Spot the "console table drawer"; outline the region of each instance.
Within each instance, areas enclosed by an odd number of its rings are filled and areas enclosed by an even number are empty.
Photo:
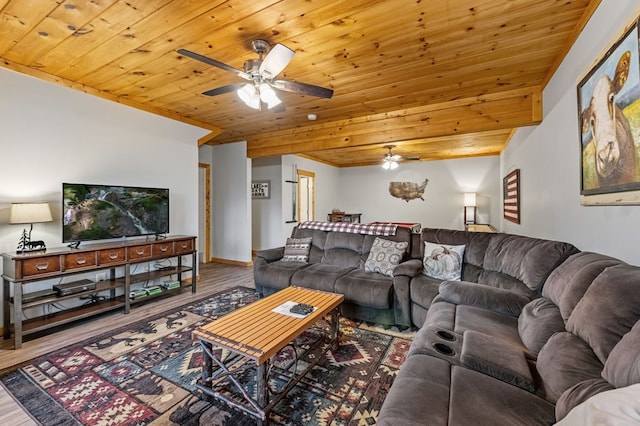
[[[96,256],[95,252],[86,252],[82,253],[68,254],[64,256],[64,262],[65,270],[88,267],[96,265]]]
[[[61,271],[61,264],[59,256],[47,256],[31,259],[26,259],[22,261],[22,277],[26,278],[44,274],[52,273]]]
[[[101,250],[98,255],[100,265],[124,262],[126,259],[126,253],[125,248],[119,248],[115,249]]]
[[[176,254],[192,252],[194,244],[194,240],[181,240],[183,241],[179,241],[175,242],[175,248]]]
[[[172,255],[174,252],[174,246],[173,242],[164,242],[160,243],[154,243],[152,247],[152,250],[153,256],[161,256]]]
[[[149,258],[151,257],[151,245],[142,245],[140,246],[128,247],[128,260],[139,260]]]

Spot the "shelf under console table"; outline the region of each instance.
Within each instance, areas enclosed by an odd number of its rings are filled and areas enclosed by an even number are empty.
[[[3,337],[10,340],[12,323],[15,349],[21,348],[23,336],[112,310],[122,309],[125,314],[129,313],[131,305],[190,288],[192,293],[196,293],[197,263],[196,236],[171,236],[158,240],[138,239],[124,242],[88,244],[77,248],[57,248],[34,252],[21,253],[17,252],[3,253]],[[27,284],[69,277],[89,273],[97,273],[96,282],[86,279],[77,281],[79,287],[87,283],[87,289],[76,288],[68,294],[46,290],[39,292],[38,297],[25,299],[23,286]],[[82,297],[91,299],[90,303],[29,319],[24,319],[24,310],[53,304],[60,301]],[[176,279],[148,287],[143,284],[174,275]],[[157,264],[166,261],[175,260],[175,265]],[[148,263],[143,272],[138,272],[138,266]],[[183,274],[190,274],[190,282],[183,281]],[[191,257],[190,265],[183,262],[183,257]],[[136,285],[142,285],[138,290],[132,291]],[[104,280],[98,280],[97,275],[101,275]],[[157,262],[154,266],[147,262]],[[97,294],[107,294],[98,298]]]

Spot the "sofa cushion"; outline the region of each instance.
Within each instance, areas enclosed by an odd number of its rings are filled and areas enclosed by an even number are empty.
[[[417,354],[407,358],[394,381],[392,386],[383,403],[376,423],[381,426],[406,426],[447,425],[449,416],[449,396],[451,383],[449,363],[441,359],[421,354]]]
[[[488,335],[470,330],[466,330],[463,335],[461,360],[464,365],[472,369],[531,392],[535,391],[535,384],[525,355],[521,349],[505,343],[499,339]]]
[[[543,345],[547,342],[550,337],[557,332],[561,332],[565,330],[565,324],[560,313],[560,309],[551,301],[545,298],[538,298],[528,303],[522,310],[521,314],[518,318],[518,330],[521,340],[534,356],[538,354]]]
[[[335,282],[338,278],[346,274],[355,268],[347,266],[339,266],[328,264],[318,263],[309,265],[305,268],[297,271],[291,276],[291,285],[324,291],[334,292]]]
[[[460,305],[464,305],[475,306],[481,308],[514,316],[518,316],[523,307],[531,300],[527,297],[507,290],[465,281],[445,281],[439,285],[439,293],[442,299],[448,302]]]
[[[311,237],[312,239],[309,257],[309,263],[317,263],[321,262],[324,255],[324,253],[328,232],[320,230],[306,228],[302,229],[295,227],[292,231],[291,237],[296,238],[300,238]]]
[[[554,406],[549,402],[529,392],[473,370],[461,367],[453,366],[451,370],[451,400],[448,410],[450,414],[449,422],[436,424],[452,426],[476,426],[517,425],[521,426],[532,425],[552,425],[555,420]],[[433,425],[437,423],[424,422],[423,425]],[[429,404],[426,400],[424,405],[428,408]]]
[[[429,311],[427,317],[427,323],[431,324],[431,319],[439,317],[440,325],[447,329],[462,334],[468,330],[472,330],[486,334],[500,339],[506,343],[518,347],[527,354],[528,352],[527,348],[522,344],[518,334],[516,317],[479,308],[472,306],[461,305],[457,306],[446,302],[435,302]],[[444,320],[451,315],[447,306],[455,306],[454,314],[455,318],[455,324],[444,325]]]
[[[497,234],[489,242],[484,259],[484,270],[481,274],[478,282],[502,288],[525,291],[538,292],[551,271],[569,256],[578,251],[575,247],[567,243],[507,234]],[[521,289],[523,283],[526,287]]]
[[[364,266],[364,271],[369,272],[379,273],[393,278],[393,272],[396,266],[402,261],[405,251],[408,246],[408,242],[396,242],[376,237],[373,243],[367,259]]]
[[[305,238],[287,238],[282,259],[283,262],[297,262],[308,263],[312,237],[307,237]]]
[[[600,254],[588,252],[581,252],[571,256],[550,274],[544,285],[542,291],[542,295],[546,298],[554,302],[559,308],[564,321],[568,320],[575,307],[594,280],[606,268],[623,263],[622,261]]]
[[[618,388],[632,385],[640,382],[640,320],[634,326],[611,351],[605,363],[602,373],[602,377]]]
[[[345,267],[362,268],[363,261],[361,257],[363,246],[364,236],[360,234],[347,233],[343,232],[328,232],[327,235],[324,254],[321,263]]]
[[[588,344],[578,337],[568,332],[555,333],[540,350],[537,360],[537,369],[542,380],[547,399],[553,402],[564,392],[571,387],[582,381],[600,377],[603,365]]]
[[[566,328],[588,342],[600,360],[604,363],[612,349],[640,318],[640,268],[624,264],[620,264],[606,269],[595,279],[583,297],[578,303],[569,318]]]
[[[309,266],[307,263],[276,261],[266,264],[260,264],[256,263],[256,267],[254,269],[254,280],[257,285],[275,289],[282,289],[288,287],[291,283],[291,279],[294,273]]]
[[[595,378],[580,382],[566,390],[557,400],[555,411],[557,420],[561,420],[575,407],[581,404],[593,396],[602,392],[614,389],[614,387],[602,378]]]
[[[424,266],[424,272],[427,276],[438,279],[459,281],[461,277],[463,258],[465,249],[465,245],[447,245],[428,242],[424,242],[424,256],[423,260]]]
[[[377,273],[366,272],[360,269],[353,269],[346,274],[336,279],[334,288],[334,292],[345,295],[345,302],[378,309],[391,309],[393,305],[393,278]]]

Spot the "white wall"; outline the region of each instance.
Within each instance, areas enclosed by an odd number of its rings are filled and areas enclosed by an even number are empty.
[[[2,162],[0,176],[0,252],[15,251],[23,225],[8,225],[11,202],[30,201],[49,201],[54,222],[33,225],[33,240],[44,240],[48,247],[62,246],[61,206],[62,198],[62,182],[164,187],[170,189],[170,234],[198,235],[197,190],[197,139],[207,133],[205,130],[124,106],[8,70],[0,68],[0,156]]]
[[[272,200],[253,200],[253,250],[282,246],[295,224],[286,222],[292,220],[292,190],[290,184],[284,182],[292,179],[292,164],[296,165],[298,169],[315,173],[315,219],[326,222],[328,213],[335,208],[351,213],[362,213],[362,222],[382,221],[419,222],[425,227],[440,227],[464,230],[463,217],[463,192],[474,192],[478,193],[478,223],[498,224],[501,212],[500,204],[501,196],[499,169],[499,160],[498,156],[442,161],[403,163],[395,171],[385,171],[379,166],[348,168],[337,168],[296,156],[284,156],[281,160],[271,159],[255,160],[252,169],[253,179],[272,179]],[[408,202],[391,196],[389,192],[389,181],[422,182],[426,178],[430,179],[424,193],[424,200],[416,199]]]
[[[211,164],[212,176],[212,200],[212,241],[211,254],[212,258],[243,263],[248,263],[252,261],[251,250],[252,221],[250,188],[251,174],[251,160],[246,158],[246,142],[235,143],[213,146],[204,146],[200,148],[199,161]]]
[[[0,251],[15,250],[22,225],[7,225],[11,201],[49,201],[54,219],[53,223],[35,224],[32,237],[44,240],[49,247],[62,246],[61,211],[61,182],[163,187],[170,188],[170,234],[186,234],[197,235],[197,183],[197,138],[207,134],[205,130],[134,109],[53,84],[0,68],[0,144],[2,163],[0,172]]]
[[[282,178],[281,156],[255,159],[252,162],[252,180],[266,180],[270,181],[270,199],[251,199],[252,215],[252,249],[257,250],[274,247],[281,243],[284,214],[282,210],[282,204],[283,186],[287,186],[290,190],[289,184],[285,184]]]
[[[410,222],[418,222],[424,227],[437,227],[464,230],[463,215],[463,193],[468,192],[476,192],[478,205],[478,223],[487,223],[496,225],[499,221],[501,193],[497,182],[499,178],[499,158],[495,156],[439,161],[413,162],[402,162],[396,170],[385,171],[380,165],[372,166],[340,169],[340,186],[336,188],[339,205],[334,206],[346,212],[355,213],[362,213],[362,222],[385,221]],[[422,183],[425,179],[429,180],[424,192],[424,200],[418,199],[407,201],[393,197],[389,192],[389,182],[407,182]]]
[[[580,201],[580,149],[576,87],[579,81],[618,38],[626,27],[639,14],[640,0],[603,0],[577,41],[543,92],[544,121],[538,127],[519,130],[503,154],[501,160],[501,175],[505,176],[512,169],[519,168],[521,175],[521,225],[502,220],[501,229],[505,232],[569,241],[584,251],[596,251],[616,257],[640,266],[640,252],[637,248],[637,242],[640,238],[640,206],[581,206]]]
[[[326,214],[332,210],[335,206],[336,202],[339,198],[341,181],[340,176],[340,169],[321,163],[300,157],[291,155],[282,156],[282,180],[292,180],[292,176],[293,164],[299,169],[315,173],[315,187],[314,191],[315,203],[315,209],[314,216],[316,220],[322,221],[326,221]],[[293,227],[298,223],[285,223],[292,220],[293,205],[291,184],[285,183],[283,189],[282,203],[283,219],[283,230],[277,245],[271,245],[271,247],[282,245],[291,234]]]

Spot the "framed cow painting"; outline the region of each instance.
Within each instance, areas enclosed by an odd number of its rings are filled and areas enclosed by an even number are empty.
[[[581,199],[583,205],[640,204],[640,159],[638,155],[640,143],[640,73],[638,26],[637,21],[606,53],[579,83],[577,87],[581,161]]]

